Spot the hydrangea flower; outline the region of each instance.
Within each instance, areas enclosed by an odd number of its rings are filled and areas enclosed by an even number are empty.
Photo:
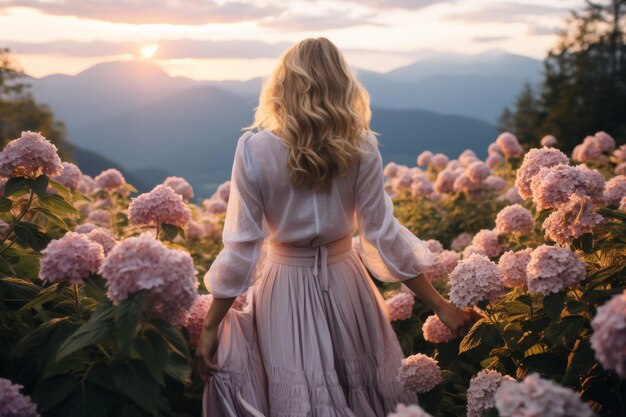
[[[502,156],[498,153],[493,153],[488,156],[485,162],[488,167],[493,169],[494,168],[499,165],[505,162],[505,160],[503,156]]]
[[[429,197],[433,192],[433,185],[428,179],[424,177],[420,177],[419,179],[415,179],[412,183],[410,189],[411,187],[411,193],[414,198],[420,198]]]
[[[444,194],[452,192],[454,189],[454,183],[456,179],[459,175],[454,171],[447,168],[439,172],[433,186],[435,192],[439,194]]]
[[[622,162],[616,166],[614,173],[617,175],[626,175],[626,162]]]
[[[443,244],[439,241],[435,239],[429,239],[424,241],[424,242],[430,251],[434,253],[438,253],[443,252],[444,248],[443,249]]]
[[[391,321],[405,320],[411,317],[413,308],[415,301],[414,296],[404,293],[398,293],[385,300],[389,314],[389,317]]]
[[[520,195],[517,187],[513,186],[514,187],[509,188],[503,195],[498,198],[499,201],[505,201],[512,204],[521,204],[525,201],[524,200]]]
[[[516,381],[511,377],[500,373],[494,370],[484,369],[471,379],[467,392],[467,417],[483,417],[485,413],[495,406],[494,396],[503,381]]]
[[[496,407],[501,417],[549,416],[554,417],[593,417],[594,413],[590,407],[582,401],[578,393],[568,388],[559,385],[549,380],[543,379],[536,372],[526,376],[522,382],[512,381],[502,381],[494,396]]]
[[[488,150],[487,148],[488,154],[489,156],[494,155],[498,155],[503,157],[504,155],[500,147],[496,142],[493,142],[488,145]]]
[[[97,272],[103,261],[104,257],[103,249],[101,245],[90,240],[83,234],[72,232],[67,232],[64,236],[59,239],[54,239],[41,252],[43,256],[40,259],[40,277],[43,281],[54,282],[66,280],[70,283],[81,283],[83,279]]]
[[[169,176],[164,180],[163,185],[170,187],[186,201],[191,200],[194,196],[193,188],[186,179],[176,176]]]
[[[206,231],[206,227],[202,223],[192,220],[187,223],[185,230],[185,234],[187,239],[200,239],[205,237]]]
[[[586,171],[576,167],[572,167],[564,164],[560,164],[555,166],[547,168],[542,168],[533,178],[531,182],[531,189],[533,200],[536,204],[538,210],[543,210],[549,208],[554,208],[568,201],[569,197],[574,193],[585,195],[596,198],[601,197],[604,186],[603,178],[598,182],[597,176],[590,170]]]
[[[423,166],[427,166],[430,165],[432,160],[433,154],[431,151],[426,150],[421,153],[420,154],[417,159],[417,165]]]
[[[626,196],[623,196],[620,202],[619,209],[622,210],[626,210]]]
[[[388,177],[389,178],[393,178],[398,174],[399,170],[399,165],[395,163],[391,162],[385,166],[384,171],[384,175]]]
[[[80,183],[78,189],[79,192],[84,194],[88,194],[92,192],[96,187],[96,183],[94,179],[88,175],[84,174],[81,175]]]
[[[495,142],[498,146],[503,155],[507,158],[520,158],[524,153],[523,147],[519,144],[518,140],[512,133],[508,132],[504,132],[498,136]]]
[[[154,225],[167,223],[180,227],[184,227],[191,219],[191,212],[179,194],[175,193],[173,189],[160,183],[150,192],[139,195],[130,202],[128,213],[130,222],[135,225]]]
[[[77,233],[86,234],[93,230],[98,228],[98,226],[92,223],[82,223],[84,224],[79,224],[75,229],[76,234]]]
[[[626,196],[626,175],[619,175],[612,178],[606,182],[604,196],[606,200],[608,205],[614,205],[618,204],[623,197]]]
[[[441,321],[437,315],[430,315],[425,321],[422,327],[422,332],[425,340],[429,342],[436,343],[445,343],[450,341],[455,338],[449,328]]]
[[[535,223],[531,212],[527,209],[518,204],[514,204],[503,208],[496,216],[496,229],[501,234],[511,234],[517,236],[523,236],[531,234],[534,229]]]
[[[474,151],[469,149],[465,149],[459,156],[458,160],[461,165],[466,168],[470,166],[470,165],[475,162],[479,160],[478,159]]]
[[[467,175],[472,182],[479,183],[485,180],[491,174],[491,170],[484,162],[480,161],[476,161],[472,163],[467,167]]]
[[[460,234],[452,241],[450,248],[454,251],[458,251],[457,252],[461,251],[466,247],[471,244],[473,237],[470,233],[464,232]]]
[[[425,355],[419,353],[403,359],[398,374],[397,378],[403,388],[416,393],[424,393],[429,391],[442,382],[443,376],[436,360]]]
[[[620,294],[613,296],[608,302],[597,308],[596,316],[592,319],[591,324],[593,332],[590,341],[596,357],[605,369],[610,369],[615,371],[622,378],[626,377],[626,290]]]
[[[574,239],[586,233],[591,233],[594,227],[602,221],[603,217],[595,211],[595,208],[590,198],[576,194],[572,194],[567,202],[560,206],[545,219],[543,226],[547,237],[551,240],[559,244],[564,244],[569,243]]]
[[[585,266],[581,259],[573,252],[566,248],[546,245],[542,245],[533,250],[530,260],[527,267],[528,289],[531,292],[547,295],[551,293],[556,293],[571,287],[585,279]]]
[[[105,255],[109,253],[109,252],[117,242],[115,238],[109,230],[103,229],[97,227],[85,234],[90,241],[100,244],[102,247]]]
[[[191,256],[185,251],[168,248],[149,233],[145,232],[138,236],[127,238],[119,243],[111,250],[102,264],[99,273],[105,278],[107,287],[107,295],[116,305],[126,299],[132,294],[142,291],[147,291],[147,306],[154,315],[176,325],[184,323],[188,313],[198,295],[196,273]]]
[[[485,256],[477,254],[472,254],[469,258],[460,261],[450,275],[449,281],[451,286],[449,294],[450,301],[456,306],[460,308],[472,306],[476,306],[481,300],[494,300],[500,297],[504,294],[504,277],[497,265]]]
[[[471,246],[479,253],[491,258],[495,257],[499,255],[502,249],[499,243],[498,236],[498,231],[494,230],[483,229],[474,235]]]
[[[572,153],[572,159],[579,162],[600,163],[606,163],[609,159],[606,154],[609,153],[615,149],[615,141],[611,136],[604,132],[599,132],[592,136],[588,136],[584,139],[583,143],[575,147]]]
[[[497,192],[503,190],[506,185],[506,181],[501,177],[494,175],[489,175],[483,182],[483,186],[484,186],[490,190]]]
[[[212,214],[221,214],[226,212],[227,208],[227,204],[223,200],[219,199],[205,199],[202,204],[204,207],[207,213]]]
[[[90,222],[102,227],[107,227],[107,228],[111,226],[111,215],[108,210],[100,209],[93,209],[89,211],[89,213],[86,219]]]
[[[624,162],[626,162],[626,144],[624,144],[617,148],[613,153],[611,157],[611,161],[617,164]]]
[[[426,278],[432,281],[439,280],[445,280],[454,269],[459,261],[460,256],[457,252],[449,250],[443,250],[440,252],[436,253],[435,263],[424,272]]]
[[[223,201],[226,203],[228,202],[230,194],[230,189],[231,185],[230,181],[227,181],[219,185],[215,193],[214,197]]]
[[[37,133],[29,131],[23,131],[20,137],[6,144],[0,154],[0,176],[6,177],[29,176],[37,176],[41,174],[49,176],[54,176],[61,172],[62,168],[61,161],[58,155],[56,146],[50,142],[44,137]]]
[[[203,294],[198,296],[193,305],[188,316],[185,324],[189,337],[189,341],[192,346],[196,346],[201,332],[204,319],[213,300],[213,296],[210,294]]]
[[[36,404],[33,403],[30,397],[19,392],[23,386],[18,384],[14,384],[9,380],[4,378],[0,378],[0,417],[39,417],[37,410]]]
[[[554,147],[556,146],[558,142],[555,136],[551,135],[547,135],[542,138],[540,143],[542,147]]]
[[[425,411],[418,405],[411,405],[407,406],[403,404],[398,404],[394,412],[387,415],[387,417],[433,417]]]
[[[531,149],[524,157],[522,164],[517,172],[515,184],[521,197],[527,199],[532,197],[532,192],[530,187],[532,178],[539,172],[541,168],[551,167],[560,164],[569,164],[569,159],[565,154],[557,149],[544,147],[540,149]]]
[[[97,186],[110,192],[118,190],[126,184],[126,181],[124,177],[121,172],[116,169],[107,169],[96,176],[94,180]]]
[[[431,160],[431,166],[436,170],[441,170],[445,168],[448,164],[449,163],[449,159],[446,155],[441,153],[434,154]]]
[[[505,286],[511,288],[526,284],[527,280],[527,266],[531,258],[532,248],[527,248],[516,252],[512,251],[506,252],[500,257],[498,265],[503,274]]]
[[[62,168],[60,173],[52,177],[53,179],[72,191],[76,191],[79,187],[81,185],[82,173],[78,167],[74,164],[70,162],[61,162]]]

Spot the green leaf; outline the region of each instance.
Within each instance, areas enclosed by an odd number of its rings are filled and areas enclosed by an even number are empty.
[[[565,292],[560,292],[558,293],[552,293],[544,297],[543,301],[543,305],[545,314],[549,317],[552,322],[554,322],[558,320],[562,312],[564,307],[565,297],[566,296]]]
[[[127,347],[137,332],[143,310],[144,310],[146,299],[145,291],[132,295],[114,308],[114,317],[117,336],[118,336],[123,350]]]
[[[19,222],[15,225],[14,232],[17,238],[17,241],[20,245],[31,248],[39,252],[47,246],[51,239],[51,237],[42,229],[37,224],[26,222]]]
[[[182,333],[180,329],[172,326],[168,323],[162,320],[154,320],[156,327],[172,351],[186,359],[190,359],[189,347],[187,342]]]
[[[122,393],[134,401],[144,409],[154,414],[157,409],[157,402],[160,391],[160,387],[158,381],[151,377],[144,364],[138,361],[133,361],[129,363],[116,363],[110,369],[111,377],[114,385],[118,392]]]
[[[46,191],[48,187],[49,183],[49,178],[45,175],[41,175],[36,178],[37,179],[31,180],[30,186],[34,193],[41,197],[47,195]]]
[[[70,190],[60,183],[51,179],[49,185],[60,195],[67,199],[71,198],[72,194]]]
[[[136,352],[145,362],[148,370],[152,376],[154,378],[162,385],[164,385],[164,372],[168,359],[168,347],[162,337],[158,334],[152,331],[149,331],[133,340],[133,347]]]
[[[8,180],[4,187],[4,196],[9,196],[19,191],[28,190],[29,186],[29,182],[27,177],[15,177]]]
[[[57,376],[51,378],[45,379],[39,382],[33,392],[32,397],[37,406],[37,410],[40,412],[45,412],[50,410],[59,404],[78,386],[78,382],[76,379],[66,376]]]
[[[523,365],[533,371],[536,371],[543,374],[556,375],[562,374],[566,364],[566,358],[562,355],[557,354],[553,352],[546,352],[528,356],[521,361]]]
[[[162,227],[161,231],[160,238],[164,240],[171,241],[179,234],[181,234],[181,236],[184,236],[184,233],[182,229],[176,226],[171,224],[164,223],[160,226]]]
[[[7,300],[11,299],[20,301],[25,300],[29,300],[37,294],[38,294],[41,288],[30,281],[19,278],[9,277],[0,278],[0,294],[2,299]]]
[[[185,359],[178,355],[170,355],[164,369],[165,373],[174,379],[184,384],[187,384],[191,382],[192,369],[189,361]]]
[[[587,342],[578,342],[575,350],[569,354],[568,358],[567,367],[564,378],[564,383],[576,384],[580,381],[584,380],[591,370],[596,364],[595,353]]]
[[[45,303],[53,300],[57,297],[58,293],[57,288],[58,290],[58,285],[56,283],[46,288],[43,288],[37,295],[37,296],[32,299],[27,303],[20,308],[20,311],[24,311],[30,308],[34,307],[39,306]]]
[[[31,210],[40,213],[46,217],[50,222],[58,226],[67,231],[71,230],[70,229],[66,222],[60,217],[48,209],[43,207],[36,207]]]
[[[138,191],[135,187],[128,183],[125,183],[122,187],[131,192],[136,192]]]
[[[5,197],[0,197],[0,212],[8,212],[11,208],[13,204],[13,201]]]
[[[551,324],[544,333],[544,337],[553,344],[564,346],[572,346],[578,336],[580,331],[585,326],[586,319],[581,316],[573,315],[564,317],[559,322]]]
[[[39,201],[42,206],[48,208],[54,212],[61,215],[78,216],[79,214],[78,210],[69,202],[59,195],[55,194],[51,194],[44,196],[40,197]]]
[[[476,322],[461,342],[459,346],[459,353],[466,352],[480,346],[483,341],[491,334],[496,331],[494,325],[486,319],[482,319]]]
[[[101,303],[96,309],[89,321],[84,324],[61,345],[56,356],[56,360],[60,360],[64,357],[80,349],[93,345],[110,336],[113,331],[112,317],[113,313],[112,306],[106,303]]]

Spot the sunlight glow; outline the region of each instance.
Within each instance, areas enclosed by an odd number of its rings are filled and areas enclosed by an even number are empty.
[[[153,57],[158,50],[159,49],[159,45],[155,44],[148,44],[150,45],[146,45],[141,48],[141,56],[144,58],[149,59]]]

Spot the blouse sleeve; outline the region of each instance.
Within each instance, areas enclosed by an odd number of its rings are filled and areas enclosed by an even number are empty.
[[[418,238],[398,221],[393,215],[393,204],[391,199],[384,189],[384,180],[382,158],[375,139],[371,137],[369,152],[361,157],[355,187],[355,206],[363,261],[371,273],[378,279],[382,281],[393,282],[404,281],[416,277],[434,263],[434,256],[423,241]]]
[[[228,298],[237,296],[245,292],[256,279],[257,273],[257,267],[262,256],[263,243],[267,234],[263,221],[263,207],[260,190],[258,188],[252,159],[246,148],[248,139],[252,136],[252,132],[246,132],[238,141],[232,169],[230,195],[227,208],[222,238],[224,247],[214,261],[204,277],[204,283],[215,298]]]

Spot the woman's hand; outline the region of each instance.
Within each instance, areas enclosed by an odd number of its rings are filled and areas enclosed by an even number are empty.
[[[435,312],[439,318],[451,331],[455,337],[463,336],[468,333],[475,322],[483,317],[473,309],[459,309],[447,301],[439,310]]]
[[[196,366],[201,377],[207,384],[211,376],[221,371],[220,367],[212,361],[212,357],[217,348],[218,342],[218,326],[203,326],[198,342],[195,353],[195,358]]]

